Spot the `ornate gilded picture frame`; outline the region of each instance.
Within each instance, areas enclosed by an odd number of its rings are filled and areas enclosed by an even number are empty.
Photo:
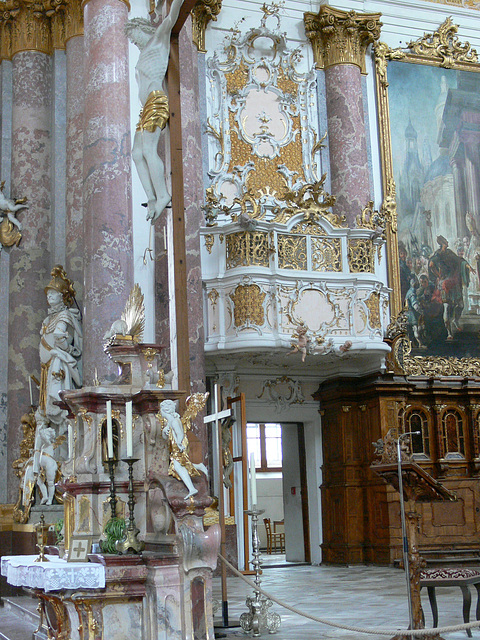
[[[392,49],[380,42],[375,47],[376,79],[383,177],[384,201],[391,203],[387,236],[389,279],[392,289],[392,312],[395,317],[404,309],[409,344],[404,363],[405,373],[427,375],[480,375],[480,369],[474,365],[480,355],[480,69],[476,51],[459,41],[456,28],[449,17],[436,32],[409,43],[405,49]]]

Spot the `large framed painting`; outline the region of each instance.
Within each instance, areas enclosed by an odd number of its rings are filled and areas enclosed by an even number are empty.
[[[416,373],[428,373],[470,375],[473,369],[479,377],[480,330],[480,68],[475,51],[459,41],[456,27],[449,18],[436,32],[408,44],[406,49],[391,49],[381,42],[375,48],[377,91],[379,110],[384,195],[389,219],[387,239],[390,281],[393,287],[392,306],[395,315],[405,310],[410,359],[416,362]]]

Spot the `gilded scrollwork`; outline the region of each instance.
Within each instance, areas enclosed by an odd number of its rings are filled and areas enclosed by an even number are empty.
[[[339,216],[331,211],[332,208],[336,201],[336,197],[330,194],[325,190],[324,185],[327,177],[324,173],[320,180],[313,184],[304,184],[299,189],[287,190],[284,194],[284,199],[287,205],[283,212],[282,217],[277,221],[282,222],[299,213],[303,213],[305,222],[314,224],[318,223],[323,219],[328,220],[333,227],[346,227],[346,221],[345,216]]]
[[[242,284],[237,286],[234,292],[229,295],[234,307],[233,311],[234,323],[236,328],[240,328],[252,326],[262,327],[265,322],[265,315],[264,304],[266,295],[257,284]]]
[[[243,231],[245,232],[234,233],[226,235],[226,268],[231,269],[241,266],[261,266],[268,267],[270,262],[270,250],[268,233],[259,231],[257,232]]]
[[[304,236],[300,236],[288,234],[278,234],[277,238],[278,246],[278,265],[280,269],[307,270],[307,238]]]
[[[369,296],[365,301],[365,304],[368,310],[369,320],[369,324],[372,329],[381,329],[382,326],[380,310],[380,292],[372,292]]]
[[[198,0],[197,2],[192,10],[192,21],[193,41],[200,52],[205,52],[205,33],[207,26],[210,21],[216,21],[222,7],[222,0]]]
[[[321,272],[342,272],[342,255],[341,242],[340,238],[314,238],[311,239],[312,253],[312,269]]]
[[[204,236],[206,251],[210,254],[212,253],[212,249],[214,244],[214,240],[215,236],[212,234],[205,234]]]
[[[374,247],[372,241],[369,239],[350,239],[348,242],[348,251],[347,255],[350,273],[374,273]]]
[[[414,54],[438,60],[441,67],[448,68],[453,68],[456,64],[465,62],[470,63],[478,63],[478,56],[476,50],[470,48],[470,44],[466,42],[463,44],[459,42],[457,25],[453,24],[451,17],[448,17],[438,30],[431,34],[424,33],[423,37],[408,43],[407,48]]]

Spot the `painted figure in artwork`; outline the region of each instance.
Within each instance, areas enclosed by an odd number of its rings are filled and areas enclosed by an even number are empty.
[[[166,127],[169,117],[169,108],[168,99],[163,87],[169,60],[171,31],[177,20],[184,0],[173,0],[169,13],[157,27],[145,18],[133,18],[126,23],[125,30],[128,38],[141,50],[136,67],[136,75],[142,108],[134,139],[132,154],[141,182],[148,199],[147,219],[154,223],[171,200],[166,184],[164,163],[158,154],[158,144],[162,130]]]
[[[444,311],[443,319],[447,330],[447,340],[453,340],[454,332],[461,331],[459,321],[464,308],[463,289],[468,286],[471,268],[467,261],[448,248],[448,240],[439,234],[437,241],[439,248],[431,257],[429,261],[429,272],[430,280],[434,282],[441,295]]]
[[[15,199],[7,198],[4,194],[5,181],[0,182],[0,251],[2,246],[8,247],[19,244],[22,236],[22,226],[16,217],[16,213],[23,209],[28,209],[27,198]]]
[[[204,394],[195,394],[187,400],[187,408],[186,413],[182,419],[176,410],[175,402],[169,399],[165,400],[160,403],[160,416],[162,419],[162,435],[164,439],[168,440],[170,452],[170,462],[168,474],[183,482],[188,490],[185,500],[199,492],[192,483],[192,477],[201,475],[201,472],[208,476],[208,471],[203,463],[195,464],[190,461],[188,454],[188,445],[187,430],[183,424],[189,425],[191,417],[194,417],[200,408],[200,404],[204,405],[206,398]],[[190,411],[192,406],[194,407],[194,412]],[[193,398],[193,404],[188,403]]]
[[[67,412],[63,410],[54,403],[60,399],[59,392],[63,390],[81,387],[82,383],[81,360],[83,344],[80,311],[73,307],[75,296],[75,291],[62,266],[56,264],[51,273],[52,279],[45,288],[46,295],[49,308],[47,316],[42,323],[39,350],[41,365],[41,371],[39,409],[42,414],[57,431],[57,436],[65,433],[67,429],[66,416]]]

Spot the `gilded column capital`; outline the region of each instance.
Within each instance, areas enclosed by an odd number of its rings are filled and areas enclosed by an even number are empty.
[[[74,36],[83,34],[83,16],[81,0],[8,0],[0,1],[0,59],[9,59],[21,51],[37,51],[50,54],[56,49],[63,49],[68,39]]]
[[[348,11],[339,10],[327,5],[322,5],[318,14],[309,12],[304,14],[305,33],[311,42],[317,67],[326,68],[340,64],[352,64],[358,66],[363,74],[366,74],[365,57],[367,47],[379,39],[381,26],[380,13],[358,13],[352,10]]]
[[[36,51],[50,54],[52,50],[52,41],[49,20],[44,4],[33,0],[7,0],[0,4],[2,11],[0,15],[0,26],[1,54],[2,58],[11,58],[17,53],[24,51]]]
[[[216,21],[216,16],[219,14],[222,7],[222,0],[198,0],[194,6],[191,13],[192,19],[193,41],[197,47],[198,51],[206,52],[205,45],[205,33],[208,23],[212,20]]]
[[[68,0],[65,12],[65,42],[74,37],[83,35],[84,31],[83,17],[82,0]]]

